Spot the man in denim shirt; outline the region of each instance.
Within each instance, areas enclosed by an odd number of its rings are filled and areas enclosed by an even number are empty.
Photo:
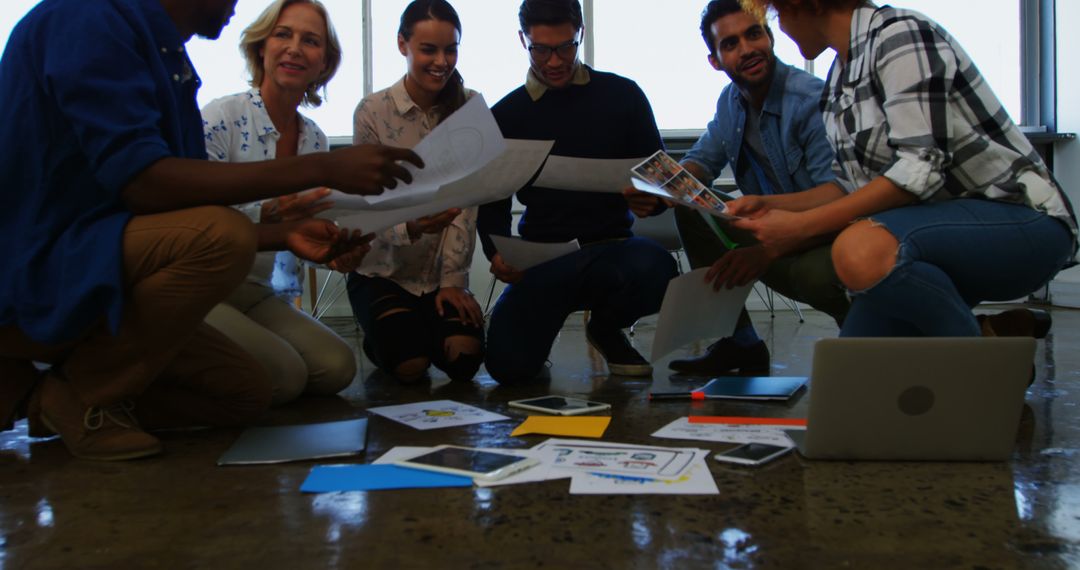
[[[818,105],[824,83],[812,75],[778,61],[773,52],[773,34],[765,24],[742,10],[738,0],[712,0],[703,12],[701,33],[710,50],[708,60],[716,70],[725,72],[732,81],[719,96],[715,118],[682,161],[683,167],[708,186],[729,163],[744,196],[798,193],[809,208],[843,193],[831,170],[835,156],[827,140]],[[716,288],[740,286],[758,279],[782,294],[826,312],[840,324],[850,304],[831,264],[830,243],[824,243],[790,256],[773,259],[749,237],[723,225],[722,229],[741,246],[729,251],[702,214],[688,208],[676,208],[678,229],[692,268],[712,266],[706,277]],[[758,337],[744,307],[733,335],[711,345],[703,357],[671,361],[670,368],[686,374],[718,375],[738,370],[742,373],[768,373],[769,350]],[[637,215],[650,211],[656,204],[643,196],[629,197]]]

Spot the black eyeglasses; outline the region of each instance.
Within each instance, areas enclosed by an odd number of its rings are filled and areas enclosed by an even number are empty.
[[[537,61],[541,62],[549,60],[553,52],[558,54],[559,57],[564,60],[570,60],[575,57],[577,49],[581,42],[577,40],[573,40],[553,47],[539,44],[529,44],[528,49],[532,58]]]

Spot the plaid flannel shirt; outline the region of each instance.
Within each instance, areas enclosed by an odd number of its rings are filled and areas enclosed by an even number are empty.
[[[944,29],[918,12],[864,4],[854,11],[847,62],[833,61],[822,102],[826,133],[836,152],[837,183],[850,193],[882,175],[923,201],[937,201],[959,197],[980,197],[1027,205],[1064,221],[1076,236],[1078,226],[1070,204],[1027,138],[1017,127],[969,57]]]

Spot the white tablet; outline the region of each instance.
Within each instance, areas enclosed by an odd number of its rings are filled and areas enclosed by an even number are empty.
[[[509,402],[509,406],[524,409],[559,415],[576,415],[607,410],[611,408],[610,404],[560,396],[544,396],[542,397],[519,400]]]
[[[441,445],[428,452],[410,459],[395,461],[396,466],[428,470],[470,477],[484,481],[496,481],[538,464],[537,459],[450,445]]]

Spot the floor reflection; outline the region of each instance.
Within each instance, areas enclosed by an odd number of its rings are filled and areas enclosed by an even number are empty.
[[[419,490],[303,495],[297,490],[314,463],[219,469],[214,463],[240,431],[214,430],[168,434],[162,457],[118,465],[73,460],[59,441],[28,439],[25,424],[0,436],[0,568],[139,567],[154,559],[185,567],[468,568],[803,568],[1080,567],[1080,389],[1080,312],[1056,310],[1053,336],[1039,346],[1037,379],[1029,394],[1013,461],[997,464],[813,462],[791,454],[757,469],[709,462],[720,496],[569,496],[567,480],[492,488]],[[471,382],[453,382],[437,371],[428,382],[405,387],[376,371],[361,357],[361,378],[336,398],[307,398],[272,412],[265,423],[280,425],[363,417],[368,407],[438,399],[457,400],[509,416],[516,420],[421,432],[373,416],[366,453],[354,461],[368,463],[394,446],[431,446],[445,443],[486,447],[530,447],[544,440],[543,436],[509,437],[522,415],[506,406],[510,400],[556,392],[611,403],[613,419],[604,440],[666,446],[648,435],[676,418],[688,415],[806,415],[805,394],[785,403],[719,402],[649,403],[647,392],[682,389],[704,381],[669,375],[666,362],[705,350],[705,341],[656,363],[653,378],[608,377],[602,360],[585,342],[581,316],[570,317],[551,355],[550,379],[521,386],[500,386],[483,373]],[[833,321],[809,311],[803,324],[782,310],[774,319],[755,312],[755,324],[773,353],[772,373],[778,375],[808,375],[813,341],[837,334]],[[650,347],[654,325],[647,320],[637,326],[634,341],[640,348]],[[345,322],[337,330],[352,335],[352,324]],[[719,445],[685,443],[718,451]]]

